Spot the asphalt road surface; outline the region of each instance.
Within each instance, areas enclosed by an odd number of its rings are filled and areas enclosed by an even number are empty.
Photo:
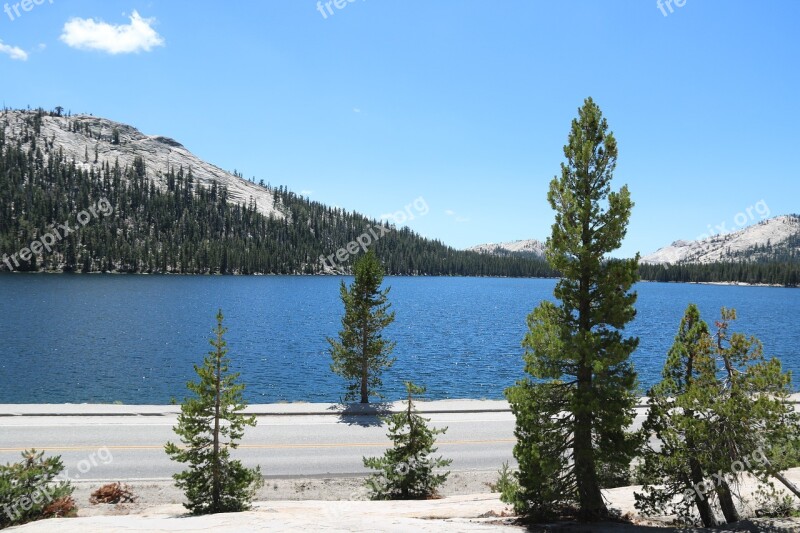
[[[177,419],[174,413],[139,416],[0,416],[0,463],[18,461],[22,450],[32,448],[45,451],[47,455],[61,455],[65,466],[63,476],[75,480],[114,480],[124,481],[165,479],[183,468],[165,455],[163,444],[170,440],[179,443],[172,429]],[[362,457],[380,455],[390,444],[384,427],[372,416],[317,415],[259,416],[257,427],[247,429],[239,449],[232,453],[247,466],[260,465],[265,477],[319,477],[359,475],[367,472],[362,463]],[[514,417],[507,412],[459,412],[426,414],[434,427],[448,427],[448,431],[438,439],[439,455],[454,459],[450,470],[497,470],[504,461],[512,461]]]
[[[180,444],[173,431],[179,408],[174,406],[55,405],[0,405],[0,464],[19,461],[21,451],[32,448],[45,451],[47,455],[61,455],[65,469],[61,477],[77,481],[135,481],[168,479],[184,467],[170,460],[164,451],[164,444],[170,440]],[[232,453],[247,466],[260,465],[263,474],[269,478],[354,476],[369,473],[363,466],[362,457],[381,455],[390,444],[386,434],[387,429],[374,414],[364,414],[357,408],[344,414],[327,404],[273,404],[249,407],[249,412],[257,414],[257,427],[247,428],[239,449]],[[453,459],[450,471],[497,471],[506,460],[513,466],[514,418],[505,401],[445,400],[420,404],[422,413],[434,427],[449,429],[437,439],[439,455]],[[647,409],[640,405],[632,429],[640,428]]]

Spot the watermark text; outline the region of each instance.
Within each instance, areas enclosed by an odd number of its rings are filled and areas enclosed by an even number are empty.
[[[46,1],[50,4],[54,4],[54,0],[23,0],[22,1],[10,4],[5,2],[3,10],[12,22],[23,15],[26,12],[30,12],[35,6],[42,5]]]
[[[76,217],[77,225],[71,226],[67,223],[57,225],[24,248],[10,256],[3,254],[2,261],[11,272],[20,267],[20,261],[27,263],[34,256],[39,256],[46,252],[50,253],[54,245],[89,223],[92,219],[110,215],[114,211],[112,206],[106,198],[101,198],[97,204],[79,212]]]

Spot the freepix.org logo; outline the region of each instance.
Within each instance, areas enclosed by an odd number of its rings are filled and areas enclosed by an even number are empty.
[[[12,22],[18,18],[22,17],[24,13],[32,11],[35,7],[46,3],[53,4],[55,0],[24,0],[14,3],[4,3],[3,10]]]
[[[52,247],[87,224],[93,219],[107,216],[112,214],[114,210],[108,199],[102,197],[95,206],[90,206],[85,210],[80,211],[76,217],[77,224],[72,226],[67,222],[54,227],[49,231],[45,232],[26,247],[11,255],[3,254],[0,269],[4,265],[11,271],[20,268],[20,261],[28,263],[33,257],[52,252]]]
[[[674,13],[675,8],[683,8],[686,4],[687,0],[657,0],[657,7],[662,13],[665,18],[670,14]]]

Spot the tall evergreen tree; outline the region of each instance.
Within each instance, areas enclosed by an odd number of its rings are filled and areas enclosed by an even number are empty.
[[[345,400],[353,400],[360,396],[360,403],[368,403],[370,396],[380,396],[379,389],[382,385],[381,375],[384,370],[392,366],[396,359],[390,357],[396,343],[384,339],[382,333],[384,328],[394,321],[395,313],[387,311],[391,305],[388,301],[389,287],[381,290],[384,274],[382,265],[371,249],[366,253],[357,259],[353,268],[355,279],[349,289],[342,280],[340,288],[340,295],[345,308],[339,340],[328,338],[332,359],[331,370],[350,382]]]
[[[173,460],[189,464],[189,469],[174,475],[178,487],[184,490],[188,501],[186,506],[194,515],[241,511],[248,509],[256,490],[263,485],[260,468],[250,469],[243,466],[241,462],[230,458],[230,449],[236,449],[246,426],[256,426],[255,416],[245,417],[242,412],[246,406],[242,393],[245,385],[237,383],[239,374],[230,372],[227,345],[223,335],[228,331],[223,325],[223,315],[221,309],[216,316],[217,326],[214,330],[215,337],[209,341],[213,348],[205,357],[202,366],[194,366],[200,381],[187,383],[187,387],[194,393],[195,397],[185,399],[181,406],[181,412],[174,430],[184,445],[184,449],[169,441],[164,448]]]
[[[551,181],[548,199],[557,216],[545,252],[551,266],[562,274],[553,294],[561,303],[543,302],[528,317],[529,330],[524,340],[526,372],[536,379],[522,380],[506,392],[517,421],[515,455],[520,465],[517,510],[531,517],[543,517],[563,506],[577,505],[578,516],[588,520],[606,517],[608,513],[601,492],[600,471],[616,471],[627,468],[636,449],[635,439],[625,431],[634,418],[636,376],[629,359],[639,340],[622,336],[626,324],[634,318],[636,294],[630,290],[637,277],[638,256],[630,260],[613,260],[606,255],[621,246],[633,204],[626,186],[613,193],[609,187],[617,161],[617,143],[598,107],[589,97],[572,124],[559,177]]]

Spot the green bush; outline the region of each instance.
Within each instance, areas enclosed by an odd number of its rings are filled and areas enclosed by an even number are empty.
[[[44,453],[32,449],[22,453],[23,461],[0,466],[0,529],[36,520],[74,514],[75,504],[71,497],[73,489],[69,483],[64,481],[54,483],[53,479],[64,469],[60,456],[43,458]]]
[[[758,488],[755,495],[755,502],[756,506],[755,513],[758,517],[776,518],[795,517],[800,516],[800,509],[795,505],[793,497],[785,492],[777,490],[773,484]]]
[[[515,505],[517,501],[517,494],[519,490],[519,485],[514,472],[510,469],[508,461],[505,461],[498,473],[498,479],[496,483],[490,485],[490,489],[494,492],[500,493],[500,500],[505,503],[511,505]]]
[[[437,496],[437,488],[446,481],[449,472],[435,473],[436,470],[449,466],[453,460],[432,456],[437,450],[435,446],[436,435],[445,433],[447,428],[437,429],[428,427],[429,420],[417,414],[413,401],[413,395],[424,393],[425,389],[406,381],[407,399],[407,409],[382,419],[389,425],[389,437],[394,445],[381,457],[363,458],[364,466],[379,471],[368,478],[366,484],[373,500],[404,499],[425,499]]]

